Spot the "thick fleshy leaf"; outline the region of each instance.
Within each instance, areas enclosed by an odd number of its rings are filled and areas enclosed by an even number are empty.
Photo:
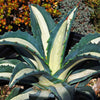
[[[70,84],[74,84],[78,82],[80,82],[80,85],[82,81],[83,82],[87,80],[91,77],[91,78],[96,75],[99,74],[100,74],[100,66],[96,66],[93,68],[87,69],[85,69],[81,70],[83,69],[79,70],[76,71],[70,75],[69,76],[67,80],[68,83]],[[84,87],[86,85],[84,82]],[[89,66],[88,65],[88,67],[89,67]]]
[[[5,59],[0,59],[0,66],[10,66],[14,67],[19,63],[22,61],[15,59],[11,59],[7,60],[9,59],[3,60]]]
[[[29,56],[33,56],[33,58],[37,61],[39,68],[39,70],[46,70],[47,72],[47,69],[49,73],[50,72],[49,68],[45,62],[43,61],[45,61],[43,57],[44,55],[42,51],[44,50],[38,45],[38,41],[37,43],[36,41],[32,36],[25,32],[21,32],[19,29],[17,32],[11,32],[5,33],[5,35],[1,37],[0,42],[1,45],[11,45],[15,47],[16,48],[17,46],[17,51],[21,53],[24,53],[24,55]]]
[[[26,32],[23,32],[19,30],[15,32],[8,32],[4,34],[4,35],[0,37],[0,45],[10,45],[20,47],[26,48],[24,49],[31,51],[29,52],[34,52],[44,57],[43,54],[43,49],[39,46],[37,41],[35,40],[33,36],[32,36]]]
[[[98,49],[99,52],[95,51],[93,52],[93,55],[92,52],[91,53],[90,52],[85,54],[85,53],[81,53],[80,55],[78,55],[71,60],[65,64],[64,68],[63,68],[57,72],[54,76],[57,77],[58,79],[64,80],[67,74],[67,76],[71,69],[72,70],[74,67],[78,67],[76,65],[78,65],[80,63],[87,60],[94,60],[95,61],[95,60],[100,60],[100,55],[94,55],[96,53],[96,54],[100,54],[100,49]],[[97,46],[97,45],[96,45]],[[91,49],[91,48],[90,49]],[[97,49],[96,49],[97,50]]]
[[[0,79],[5,80],[9,80],[11,76],[12,72],[14,68],[12,66],[6,65],[8,66],[0,66]]]
[[[48,77],[48,75],[44,75],[43,77],[43,75],[39,77],[39,81],[37,85],[36,83],[33,85],[37,86],[42,89],[45,88],[43,89],[47,89],[51,90],[52,93],[60,100],[66,100],[64,99],[72,100],[73,96],[74,91],[75,92],[73,87],[68,86],[66,83],[63,83],[58,80],[60,83],[55,83],[55,80],[57,79],[51,79],[54,77],[51,76],[50,78],[50,74]]]
[[[70,31],[70,28],[72,24],[73,20],[74,19],[77,8],[76,6],[69,14],[62,19],[60,23],[57,24],[57,25],[51,33],[50,40],[49,39],[48,54],[48,58],[50,69],[52,70],[52,74],[53,74],[58,71],[61,67],[61,64],[63,60],[65,49],[68,39]]]
[[[86,61],[77,65],[77,67],[72,69],[71,73],[68,77],[66,81],[66,82],[70,84],[74,84],[78,82],[83,83],[84,83],[84,86],[86,85],[84,82],[84,80],[87,81],[85,80],[89,80],[89,76],[91,79],[92,77],[93,76],[100,73],[100,65],[99,61],[87,60],[89,61]]]
[[[47,51],[46,51],[48,43],[47,42],[50,36],[50,31],[54,28],[55,24],[49,13],[44,10],[46,9],[37,5],[30,5],[30,13],[31,23],[33,35],[39,43],[41,47],[42,46],[43,46],[45,54],[46,55],[47,55]]]
[[[21,80],[26,78],[30,76],[33,76],[33,80],[35,75],[37,78],[41,76],[43,74],[47,72],[39,71],[34,69],[28,65],[24,63],[19,63],[13,71],[12,75],[10,79],[9,87],[11,87],[15,84]],[[38,75],[38,76],[37,77],[37,75]]]
[[[80,68],[79,66],[79,68],[80,70],[74,71],[76,72],[72,71],[74,72],[71,72],[76,74],[71,74],[69,77],[68,82],[69,80],[72,81],[72,80],[74,81],[70,83],[74,83],[78,81],[82,81],[88,78],[94,76],[92,75],[99,74],[100,72],[100,64],[96,63],[98,62],[94,63],[93,60],[89,65],[88,63],[85,65],[80,65],[82,66],[81,69]],[[96,44],[90,44],[92,43],[89,44],[85,46],[84,47],[79,53],[79,55],[90,56],[91,58],[95,58],[96,60],[100,61],[100,51],[99,46],[100,48],[100,43]]]
[[[37,65],[36,61],[30,58],[23,56],[21,56],[28,65],[34,69],[38,68]]]
[[[85,45],[84,47],[79,50],[76,57],[73,57],[73,59],[71,59],[65,63],[64,68],[63,68],[60,70],[55,74],[58,78],[63,80],[66,76],[70,70],[80,63],[87,60],[100,60],[100,51],[99,46],[100,48],[100,43],[96,44],[88,43],[90,44]]]
[[[10,59],[11,60],[0,60],[0,79],[7,80],[9,80],[11,76],[13,70],[16,65],[17,64],[21,62],[19,60],[15,60],[14,58],[14,60]]]
[[[58,84],[53,85],[47,88],[50,89],[53,94],[54,92],[54,96],[55,94],[58,99],[59,100],[67,100],[65,99],[69,100],[73,100],[73,95],[75,91],[73,87],[68,86],[67,84],[60,83]]]
[[[46,90],[39,90],[35,89],[35,87],[31,88],[30,88],[23,92],[17,96],[16,96],[10,100],[22,100],[20,99],[27,100],[41,100],[48,99],[49,97],[49,99],[54,97],[54,96],[50,91]]]
[[[82,98],[84,100],[96,100],[97,98],[94,91],[91,87],[85,86],[84,86],[80,88],[76,88],[75,99],[76,100],[78,99],[79,100]]]
[[[56,84],[63,81],[56,79],[50,75],[46,73],[45,73],[39,77],[39,81],[38,84],[45,87],[52,86],[55,84]]]
[[[51,73],[51,72],[48,65],[46,61],[43,57],[37,55],[36,53],[27,51],[26,49],[20,48],[15,48],[20,55],[20,56],[24,57],[23,56],[28,58],[32,61],[30,62],[33,63],[37,69],[43,71],[44,70],[49,73]],[[24,60],[25,60],[25,59],[24,58]]]
[[[100,42],[100,34],[97,33],[93,34],[91,33],[87,35],[81,39],[79,43],[78,43],[73,47],[71,49],[69,53],[66,57],[64,63],[64,64],[69,60],[74,58],[72,57],[75,57],[84,46],[91,42],[92,43],[96,43],[96,44]]]
[[[17,82],[21,79],[25,77],[29,74],[30,74],[35,70],[31,68],[27,65],[23,63],[18,63],[20,64],[16,65],[16,67],[13,71],[12,76],[11,75],[9,86],[11,87]]]

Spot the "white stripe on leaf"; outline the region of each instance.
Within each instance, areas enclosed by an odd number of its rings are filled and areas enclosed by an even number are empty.
[[[30,68],[26,68],[24,69],[23,69],[17,72],[11,81],[9,86],[10,86],[18,79],[24,75],[30,73],[34,71]]]
[[[68,17],[67,20],[67,29],[68,31],[71,23],[72,18],[73,20],[74,12],[76,11],[77,7],[75,7],[75,8]]]
[[[73,74],[68,77],[67,82],[69,82],[75,79],[81,78],[91,74],[97,72],[96,70],[88,69],[87,70]]]
[[[36,62],[32,62],[37,65],[35,66],[40,70],[43,71],[44,69],[44,68],[40,60],[37,56],[33,55],[33,57],[35,58]],[[36,63],[37,61],[37,64]]]
[[[56,89],[61,98],[61,100],[65,100],[66,98],[70,98],[68,99],[71,100],[71,96],[68,91],[63,85],[59,83],[60,84],[55,84],[55,86],[54,86]]]
[[[60,69],[61,58],[64,46],[64,41],[66,36],[66,32],[67,22],[66,19],[63,24],[61,26],[58,32],[56,37],[55,38],[52,48],[50,54],[49,64],[51,71],[52,69],[52,74],[53,74],[58,70]]]
[[[85,52],[87,53],[83,53],[79,55],[89,55],[97,57],[100,57],[100,53],[96,52]]]
[[[94,58],[85,58],[81,59],[77,61],[70,66],[64,71],[62,72],[58,78],[59,79],[64,80],[70,69],[71,69],[76,65],[81,62],[87,60],[97,60]],[[66,64],[66,66],[67,66],[67,65]]]
[[[3,72],[1,73],[0,71],[0,77],[10,78],[12,73],[7,72]]]
[[[46,57],[47,55],[47,49],[46,51],[48,43],[47,42],[50,36],[47,24],[44,18],[41,13],[35,6],[31,6],[33,12],[36,17],[41,30],[41,37],[44,49]]]
[[[7,63],[4,63],[0,64],[0,66],[8,66],[15,67],[16,65],[15,64]]]
[[[31,90],[25,93],[19,94],[19,95],[12,98],[11,100],[25,100],[29,99],[29,95],[32,94],[36,94],[37,92],[37,90],[34,91],[32,88]]]
[[[98,44],[100,41],[100,37],[97,38],[92,40],[91,39],[91,43],[93,43]]]
[[[55,38],[53,44],[52,48],[50,52],[49,64],[51,71],[52,69],[52,74],[54,74],[60,69],[63,55],[62,55],[64,51],[63,51],[65,46],[64,42],[65,44],[66,40],[71,24],[74,17],[75,12],[77,8],[76,6],[74,9],[63,23],[59,29]]]
[[[45,86],[53,86],[54,84],[54,83],[50,81],[46,78],[42,76],[40,76],[39,79],[39,84]]]
[[[5,41],[18,43],[30,48],[39,54],[40,54],[36,48],[29,42],[23,39],[19,38],[13,38],[15,37],[11,38],[8,38],[0,39],[0,43],[1,42]]]

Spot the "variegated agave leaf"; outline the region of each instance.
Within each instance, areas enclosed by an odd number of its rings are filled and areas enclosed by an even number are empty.
[[[79,43],[78,43],[73,47],[71,49],[68,55],[67,55],[63,64],[64,64],[69,60],[75,57],[84,46],[91,42],[92,43],[98,43],[100,40],[99,41],[100,37],[99,39],[100,35],[100,34],[96,33],[94,34],[90,33],[88,34],[79,41]]]
[[[43,49],[42,48],[38,46],[38,42],[34,39],[35,38],[26,32],[23,32],[19,30],[15,32],[8,32],[4,34],[4,35],[0,37],[0,45],[10,45],[22,47],[21,46],[24,48],[28,49],[32,52],[35,52],[43,57]]]
[[[84,48],[80,48],[80,51],[78,47],[78,49],[77,55],[65,63],[64,67],[61,69],[56,73],[55,74],[54,76],[58,78],[63,80],[63,78],[64,80],[67,75],[68,77],[69,72],[72,72],[70,71],[80,63],[87,60],[94,60],[94,61],[98,60],[99,62],[100,58],[100,51],[99,46],[100,48],[100,43],[96,44],[89,43],[86,45],[82,47]],[[76,48],[75,52],[76,52],[77,48]],[[91,35],[90,36],[91,38]]]
[[[15,59],[12,59],[8,60],[0,60],[0,79],[5,80],[9,80],[12,74],[13,69],[15,68],[18,63],[20,63],[20,61]]]
[[[73,95],[75,91],[73,87],[68,86],[66,83],[64,84],[65,83],[61,84],[63,83],[54,84],[54,83],[49,81],[49,80],[46,79],[46,81],[44,81],[45,80],[42,76],[41,80],[42,82],[45,82],[47,81],[47,85],[50,84],[52,85],[50,86],[46,86],[46,83],[40,85],[41,84],[35,84],[35,83],[33,84],[37,86],[36,89],[33,85],[33,88],[31,88],[23,92],[17,96],[15,96],[15,97],[10,100],[12,100],[16,99],[17,100],[22,98],[27,99],[31,98],[30,97],[30,95],[33,99],[34,97],[34,100],[41,99],[39,100],[44,99],[42,100],[49,98],[50,97],[54,97],[55,96],[60,100],[65,100],[66,98],[70,100],[74,99],[73,98]],[[44,80],[42,81],[42,78]],[[45,84],[45,86],[43,85]],[[38,87],[40,88],[37,88]]]
[[[99,46],[100,48],[100,43],[96,44],[89,43],[88,45],[84,46],[84,48],[79,52],[79,56],[82,57],[83,55],[84,58],[79,59],[82,60],[80,59],[88,60],[92,60],[92,62],[88,64],[88,62],[86,65],[82,65],[82,67],[79,71],[77,68],[77,71],[73,71],[71,75],[69,76],[68,81],[70,80],[71,82],[69,83],[74,83],[78,81],[78,82],[81,81],[82,81],[88,78],[100,73],[100,63],[99,65],[97,61],[100,61],[100,51]],[[75,66],[79,68],[81,67],[77,66]],[[77,81],[74,81],[75,80]]]
[[[23,98],[25,100],[32,100],[34,97],[34,100],[41,100],[48,99],[48,97],[53,98],[54,98],[54,96],[51,92],[50,94],[50,91],[42,90],[42,93],[41,90],[39,90],[34,87],[32,88],[30,88],[25,91],[21,93],[17,96],[16,95],[13,99],[12,97],[10,98],[9,96],[10,100],[21,100]],[[8,100],[8,99],[7,98],[7,100]]]
[[[42,46],[43,47],[45,54],[46,57],[47,55],[47,49],[46,51],[48,43],[47,42],[50,37],[50,32],[55,26],[56,25],[54,21],[51,17],[49,13],[44,10],[46,9],[37,5],[32,6],[31,4],[30,9],[30,15],[31,21],[32,31],[33,35],[39,43],[41,47]]]
[[[64,17],[56,26],[52,31],[50,35],[50,37],[48,47],[48,54],[47,59],[48,57],[49,66],[52,71],[52,75],[53,74],[59,70],[62,66],[62,62],[64,59],[64,55],[68,40],[71,26],[76,13],[77,7],[76,7],[70,11],[67,16]]]
[[[28,57],[33,57],[37,63],[38,64],[38,68],[36,69],[43,70],[48,70],[48,72],[50,72],[49,68],[45,61],[43,50],[38,44],[38,43],[33,36],[32,36],[26,32],[22,32],[19,30],[15,32],[9,32],[4,34],[6,35],[2,36],[1,35],[0,44],[3,45],[11,45],[15,47],[16,48],[17,48],[16,50],[20,53]],[[35,63],[34,60],[33,63]]]

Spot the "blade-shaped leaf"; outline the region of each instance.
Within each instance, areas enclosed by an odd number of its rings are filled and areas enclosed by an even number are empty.
[[[41,47],[39,47],[37,42],[36,41],[32,36],[25,32],[22,32],[19,30],[15,32],[9,32],[5,34],[5,35],[1,37],[0,42],[1,45],[11,45],[15,47],[16,48],[17,47],[18,54],[20,52],[22,55],[24,51],[24,55],[28,56],[32,56],[37,61],[39,68],[39,70],[45,70],[49,72],[50,72],[50,70],[47,64],[45,64],[45,61],[43,57],[44,57],[44,55],[42,51],[43,51]]]
[[[47,55],[47,51],[46,50],[48,43],[47,42],[50,36],[50,35],[49,31],[53,29],[52,28],[56,25],[55,24],[49,13],[44,10],[46,9],[37,5],[31,5],[30,8],[30,12],[31,22],[33,35],[37,40],[40,44],[42,46],[43,44],[44,51],[45,51],[45,55]],[[42,44],[40,43],[44,43]]]
[[[52,70],[52,74],[53,74],[58,70],[60,69],[61,65],[64,55],[66,45],[68,40],[70,29],[73,19],[74,19],[77,8],[76,6],[68,15],[64,17],[61,21],[54,29],[51,34],[49,42],[48,51],[48,58],[50,69]]]
[[[57,79],[49,74],[47,73],[45,73],[43,74],[40,76],[39,75],[39,80],[38,84],[45,87],[52,86],[55,84],[64,82],[62,81],[58,79]]]
[[[73,47],[71,49],[69,53],[66,57],[64,63],[64,64],[69,60],[76,56],[82,48],[86,45],[91,42],[92,43],[98,43],[100,40],[100,34],[96,33],[94,34],[90,33],[92,34],[89,34],[82,38],[79,43],[78,43]]]
[[[33,63],[37,69],[43,71],[44,70],[49,73],[51,73],[51,72],[47,63],[45,59],[42,57],[33,52],[27,51],[26,49],[20,48],[16,47],[18,48],[15,47],[16,51],[17,50],[20,55],[20,56],[24,56],[29,58],[31,61],[31,63]]]
[[[67,66],[63,68],[56,73],[55,74],[54,76],[58,78],[59,79],[64,80],[70,71],[72,69],[77,65],[82,62],[88,60],[96,60],[100,59],[100,58],[94,56],[88,55],[84,56],[79,56],[68,62],[69,63],[64,66]]]
[[[29,66],[23,63],[18,63],[20,64],[16,65],[16,67],[13,71],[12,76],[11,75],[9,86],[11,87],[17,82],[21,79],[25,77],[26,77],[26,75],[30,74],[35,70],[29,67],[27,67]]]
[[[84,81],[85,79],[85,81],[89,78],[91,77],[91,79],[94,75],[99,74],[100,74],[100,66],[93,66],[95,67],[88,69],[84,69],[86,68],[79,70],[75,71],[70,75],[69,76],[67,80],[68,83],[71,84],[76,84],[74,83],[80,82],[80,83]],[[88,67],[90,67],[89,65]],[[86,85],[85,83],[84,85]]]
[[[33,60],[27,57],[23,56],[21,56],[25,61],[28,65],[34,69],[35,69],[37,68],[37,64],[34,63],[36,63],[35,60]],[[34,64],[35,64],[35,65],[34,66]]]
[[[15,32],[8,32],[4,34],[4,35],[0,37],[0,45],[10,45],[15,46],[22,47],[32,52],[36,52],[38,54],[43,56],[44,57],[43,53],[43,49],[39,46],[37,41],[35,40],[33,36],[32,36],[26,32],[22,32],[19,30]]]
[[[72,75],[68,78],[68,82],[69,80],[72,81],[73,80],[73,82],[70,83],[73,83],[79,81],[85,80],[86,79],[91,76],[95,74],[100,73],[100,66],[96,64],[94,64],[94,63],[92,60],[91,64],[87,65],[89,64],[84,65],[80,65],[82,66],[81,68],[81,70],[79,70],[75,71],[76,74],[70,74]],[[99,61],[100,59],[100,51],[99,46],[100,48],[100,43],[96,44],[90,44],[92,43],[89,44],[82,49],[79,53],[79,55],[83,55],[88,56],[89,55],[95,58]],[[82,68],[83,67],[84,67],[84,71]],[[75,82],[74,79],[77,80]],[[93,63],[94,65],[94,66],[93,68]],[[85,68],[89,67],[88,68],[88,69]],[[72,72],[74,73],[74,71]],[[76,79],[75,78],[76,77]]]
[[[39,75],[39,76],[45,73],[47,72],[45,72],[36,70],[32,68],[28,65],[24,63],[19,63],[13,71],[13,73],[10,80],[9,87],[11,87],[22,79],[23,79],[29,76],[33,76],[33,80],[35,75]]]
[[[97,98],[94,91],[91,87],[86,86],[82,86],[84,87],[76,88],[75,98],[76,97],[75,99],[78,100],[76,99],[81,99],[82,98],[84,100],[96,100]]]
[[[42,100],[47,99],[54,96],[51,96],[54,94],[51,94],[51,92],[47,90],[39,90],[35,89],[35,87],[31,88],[30,88],[23,92],[17,96],[16,96],[10,100],[21,100],[23,97],[23,100],[30,100],[34,99],[32,100]],[[31,99],[31,98],[32,98],[32,99]]]
[[[75,91],[73,87],[71,87],[66,84],[66,85],[62,83],[63,84],[60,83],[58,84],[56,84],[52,86],[51,86],[47,88],[50,89],[52,93],[54,93],[58,99],[59,100],[67,100],[65,99],[69,100],[72,100],[73,99],[73,95]]]
[[[77,56],[70,60],[66,62],[64,66],[67,66],[58,71],[55,75],[59,76],[59,79],[64,79],[65,77],[72,68],[73,68],[78,64],[84,61],[89,60],[100,60],[100,51],[99,46],[100,48],[100,43],[96,44],[88,43],[90,44],[85,45],[82,49],[81,48],[79,52],[78,50]]]
[[[0,79],[7,80],[9,80],[11,76],[13,70],[16,65],[16,64],[20,63],[20,61],[15,59],[14,60],[10,59],[11,60],[0,60]]]
[[[11,66],[7,65],[5,66],[0,66],[0,79],[7,80],[9,80],[11,76],[12,72],[14,68]]]
[[[60,100],[65,100],[66,97],[68,100],[72,100],[73,97],[72,97],[74,90],[73,92],[74,88],[69,86],[65,83],[61,84],[63,83],[59,80],[58,81],[60,82],[56,83],[54,82],[58,80],[54,78],[53,80],[53,77],[45,73],[46,74],[41,75],[39,78],[39,82],[37,83],[33,83],[33,85],[37,86],[42,89],[44,89],[42,88],[49,90],[47,89],[51,90],[52,94],[53,92],[55,96]]]
[[[78,82],[83,83],[84,83],[84,87],[86,84],[82,81],[85,80],[85,81],[88,80],[89,77],[93,78],[92,77],[92,76],[99,73],[100,71],[100,65],[99,61],[87,60],[89,61],[86,61],[77,65],[77,67],[72,69],[71,72],[66,81],[70,84],[73,84]]]

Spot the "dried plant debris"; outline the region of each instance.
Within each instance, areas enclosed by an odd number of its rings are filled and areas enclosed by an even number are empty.
[[[96,96],[100,98],[100,78],[93,78],[92,81],[91,79],[87,85],[88,86],[92,87],[92,88],[95,92],[96,95],[98,95]]]

